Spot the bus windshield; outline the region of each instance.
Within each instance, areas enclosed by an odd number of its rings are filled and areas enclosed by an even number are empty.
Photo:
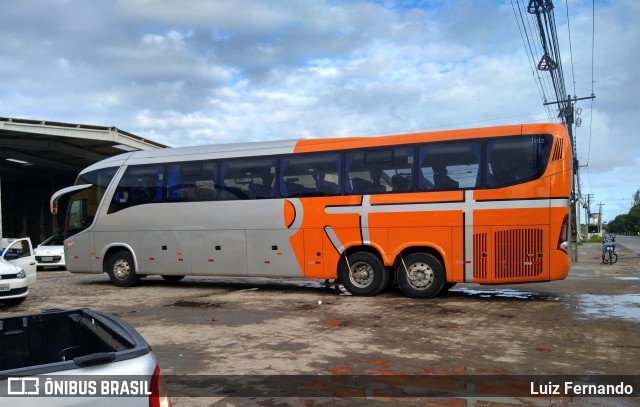
[[[96,214],[97,210],[106,190],[118,169],[118,167],[111,167],[83,173],[79,175],[74,185],[79,186],[88,185],[88,187],[81,189],[77,189],[64,198],[68,199],[63,235],[66,238],[78,233],[91,225]]]

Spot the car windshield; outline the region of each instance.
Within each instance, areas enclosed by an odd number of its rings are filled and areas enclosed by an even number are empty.
[[[41,243],[41,246],[62,246],[63,244],[63,237],[61,236],[53,236]]]

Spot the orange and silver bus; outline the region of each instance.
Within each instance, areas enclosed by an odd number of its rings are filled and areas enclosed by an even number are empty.
[[[372,137],[332,138],[228,144],[130,152],[100,161],[80,172],[75,185],[56,192],[51,199],[52,212],[57,212],[59,198],[65,197],[65,257],[68,271],[79,273],[107,273],[115,286],[134,286],[142,276],[159,275],[171,282],[190,276],[281,277],[337,280],[353,295],[375,296],[393,282],[410,298],[430,298],[458,283],[502,284],[559,280],[567,277],[570,266],[567,248],[572,167],[570,144],[565,127],[555,124],[525,124],[505,126]]]

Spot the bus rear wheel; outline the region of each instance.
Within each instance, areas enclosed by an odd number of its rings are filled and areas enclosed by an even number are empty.
[[[431,298],[439,294],[443,289],[445,282],[444,270],[440,261],[432,255],[424,253],[415,253],[408,256],[399,265],[397,272],[398,285],[406,296],[413,298]]]
[[[367,252],[357,252],[347,257],[347,261],[343,264],[340,270],[340,278],[346,290],[353,295],[366,296],[372,296],[377,294],[383,290],[389,283],[390,274],[386,270],[380,259],[374,254]]]
[[[130,287],[135,285],[139,282],[140,278],[135,271],[135,266],[132,255],[126,251],[120,251],[113,254],[109,259],[107,272],[113,284],[120,287]]]

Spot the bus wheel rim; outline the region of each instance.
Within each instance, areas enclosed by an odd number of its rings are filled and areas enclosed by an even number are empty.
[[[122,259],[118,259],[114,264],[113,268],[114,276],[120,280],[124,280],[125,279],[129,276],[130,272],[130,266],[128,262],[126,260]]]
[[[429,287],[433,282],[435,277],[435,273],[431,267],[425,263],[414,263],[408,268],[407,273],[407,279],[411,286],[417,289],[425,289]]]
[[[363,262],[357,262],[350,267],[349,278],[350,282],[355,286],[359,288],[364,288],[368,287],[372,284],[374,277],[374,271],[371,265],[367,263]]]

